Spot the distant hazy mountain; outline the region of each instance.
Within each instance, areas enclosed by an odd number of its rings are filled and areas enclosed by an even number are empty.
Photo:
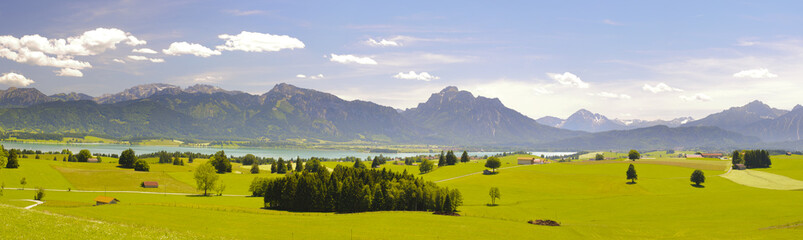
[[[557,128],[561,128],[565,122],[565,121],[566,120],[551,116],[546,116],[535,120],[539,123],[541,124]]]
[[[758,138],[744,136],[740,134],[728,131],[715,127],[686,127],[670,128],[666,126],[654,126],[652,127],[635,129],[631,130],[620,130],[596,133],[590,135],[573,138],[537,145],[538,147],[548,149],[565,149],[574,150],[578,149],[591,150],[619,150],[638,149],[642,150],[663,149],[698,149],[702,148],[721,149],[727,149],[740,147],[751,146],[760,142]]]
[[[739,132],[746,126],[763,120],[774,119],[788,112],[788,111],[773,108],[757,100],[740,107],[733,107],[718,113],[712,114],[704,118],[684,124],[683,126],[715,126],[720,128]]]
[[[468,143],[481,144],[521,144],[544,141],[582,135],[581,133],[558,129],[540,124],[534,120],[516,111],[506,107],[496,98],[474,97],[470,92],[460,91],[455,87],[448,87],[439,92],[432,94],[428,100],[414,108],[406,110],[402,114],[416,123],[422,124],[424,128],[431,129],[432,133],[428,135],[428,139],[436,139],[441,142],[464,144]]]
[[[202,93],[211,94],[221,92],[219,93],[234,94],[239,94],[244,92],[236,91],[229,91],[216,86],[201,84],[195,84],[197,85],[190,86],[186,88],[182,91],[192,93]]]
[[[60,93],[48,96],[51,98],[64,101],[71,101],[90,100],[94,100],[94,97],[81,93],[69,92],[71,93]]]
[[[19,88],[11,87],[6,90],[0,90],[0,107],[6,108],[11,107],[26,107],[31,105],[53,101],[54,100],[42,93],[38,90],[34,88]]]
[[[576,112],[567,118],[562,126],[563,129],[577,130],[581,131],[592,132],[598,132],[614,130],[619,130],[627,128],[623,124],[609,119],[603,115],[597,113],[593,113],[585,109],[581,109]]]
[[[787,113],[773,119],[765,119],[748,125],[739,131],[747,135],[756,136],[760,137],[765,141],[769,141],[773,142],[778,141],[800,141],[802,132],[801,128],[803,124],[803,106],[799,105],[796,105],[793,110]]]
[[[112,94],[106,94],[97,98],[96,101],[99,103],[114,103],[131,100],[135,100],[150,97],[158,92],[165,91],[172,93],[176,93],[181,92],[181,88],[174,85],[158,83],[139,85],[126,89],[120,93]]]
[[[650,127],[660,125],[671,127],[677,127],[694,120],[692,117],[682,117],[669,120],[640,120],[636,119],[626,120],[615,119],[615,121],[622,125],[626,126],[627,129],[634,129],[639,128]]]

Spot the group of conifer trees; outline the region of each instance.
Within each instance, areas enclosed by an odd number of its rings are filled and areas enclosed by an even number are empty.
[[[385,169],[379,170],[349,167],[338,165],[331,174],[325,167],[306,168],[302,171],[287,175],[281,178],[256,178],[251,185],[251,190],[254,196],[264,197],[264,203],[266,207],[280,210],[349,213],[353,212],[401,210],[412,211],[434,211],[451,213],[456,211],[458,206],[462,205],[462,195],[458,190],[438,187],[435,183],[418,178],[411,174],[392,172]]]

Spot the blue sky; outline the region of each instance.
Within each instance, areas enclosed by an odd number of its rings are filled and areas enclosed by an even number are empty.
[[[455,86],[481,96],[501,99],[504,104],[534,118],[550,115],[564,118],[582,107],[617,119],[666,119],[685,116],[700,117],[757,99],[779,108],[789,109],[803,101],[799,84],[803,76],[803,16],[799,11],[803,6],[797,1],[565,1],[550,3],[528,1],[514,2],[420,1],[385,2],[220,1],[4,1],[0,8],[0,87],[34,87],[48,94],[76,91],[95,96],[117,92],[134,85],[159,82],[185,86],[201,83],[258,94],[268,91],[276,84],[284,82],[328,92],[346,99],[362,99],[402,109],[415,106],[446,86]]]

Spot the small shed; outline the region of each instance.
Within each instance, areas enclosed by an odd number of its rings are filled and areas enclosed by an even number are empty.
[[[94,199],[95,203],[96,201],[96,206],[98,205],[115,204],[119,202],[119,200],[113,197],[101,196],[99,196]]]
[[[145,181],[140,185],[144,188],[158,188],[159,185],[158,182],[154,181]]]
[[[88,161],[86,162],[93,163],[97,163],[99,162],[98,158],[90,158],[86,160]]]
[[[747,167],[743,164],[735,164],[733,169],[738,170],[745,170],[746,168]]]
[[[519,158],[517,159],[518,165],[526,165],[541,164],[545,163],[544,160],[535,158]]]

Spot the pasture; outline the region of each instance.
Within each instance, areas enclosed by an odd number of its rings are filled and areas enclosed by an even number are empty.
[[[464,205],[459,208],[461,217],[441,216],[423,212],[374,212],[354,214],[300,213],[260,209],[263,205],[262,198],[235,196],[198,197],[191,171],[204,160],[182,166],[151,163],[151,173],[134,174],[133,170],[116,168],[114,163],[71,163],[50,160],[22,159],[20,169],[1,169],[0,175],[7,186],[0,200],[4,211],[29,204],[15,199],[31,199],[34,186],[57,189],[73,188],[73,191],[46,191],[45,204],[35,207],[27,217],[36,217],[43,211],[48,218],[79,218],[80,222],[73,232],[63,234],[68,239],[80,238],[72,234],[83,231],[92,234],[92,224],[99,221],[109,228],[145,232],[152,235],[121,235],[133,238],[147,238],[154,236],[203,239],[210,238],[246,239],[250,238],[325,239],[490,239],[542,239],[546,238],[575,239],[646,238],[764,239],[793,238],[803,231],[803,209],[798,206],[803,200],[803,192],[757,188],[740,184],[720,176],[727,172],[730,161],[707,159],[694,160],[675,158],[628,160],[582,161],[538,165],[516,165],[516,156],[508,156],[501,159],[503,163],[498,175],[474,174],[484,169],[484,160],[437,168],[430,173],[420,174],[417,166],[395,165],[389,162],[381,167],[394,171],[407,171],[428,180],[439,181],[437,185],[458,189],[462,192]],[[223,194],[245,195],[252,179],[257,176],[281,177],[264,170],[259,174],[247,174],[248,167],[234,164],[233,168],[246,173],[219,175],[227,187]],[[142,180],[155,178],[168,184],[167,194],[161,187],[149,193],[83,192],[78,190],[98,190],[97,184],[88,179],[101,179],[116,190],[148,191],[131,184]],[[773,156],[773,168],[759,170],[792,177],[803,171],[800,156]],[[688,177],[695,168],[705,171],[706,180],[702,187],[692,187]],[[118,205],[93,206],[92,198],[100,195],[112,196],[122,200]],[[562,223],[560,227],[537,226],[525,223],[533,219],[551,219]],[[639,176],[636,184],[626,184],[625,171],[632,162]],[[489,206],[489,187],[498,187],[503,195],[496,206]],[[25,191],[17,189],[22,175],[30,179]],[[338,164],[351,166],[351,162],[323,162],[329,169]],[[23,228],[3,228],[17,231],[38,227],[27,226]]]

